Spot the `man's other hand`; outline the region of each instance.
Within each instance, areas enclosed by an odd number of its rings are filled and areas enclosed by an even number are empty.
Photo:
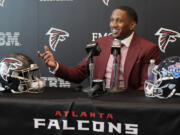
[[[56,66],[56,62],[52,53],[49,49],[48,46],[44,46],[44,53],[42,53],[39,51],[37,51],[37,54],[40,58],[41,56],[42,61],[48,66],[52,68],[55,68]]]

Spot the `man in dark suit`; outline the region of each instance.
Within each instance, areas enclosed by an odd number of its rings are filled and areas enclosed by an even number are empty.
[[[112,41],[116,38],[120,40],[123,45],[121,52],[120,67],[119,71],[120,71],[118,79],[119,83],[118,86],[123,89],[130,88],[142,90],[144,89],[144,82],[147,78],[147,72],[150,59],[154,59],[157,65],[160,60],[160,56],[158,46],[155,44],[142,38],[135,33],[134,30],[138,21],[137,13],[131,8],[127,6],[120,6],[113,10],[110,20],[110,27],[112,35],[105,37],[100,38],[95,41],[100,45],[101,51],[100,55],[94,57],[94,79],[105,79],[106,84],[106,88],[110,88],[111,84],[112,65],[113,57],[111,54],[111,47]],[[49,66],[55,75],[55,76],[60,77],[66,80],[79,83],[89,76],[89,72],[87,64],[84,59],[77,65],[73,67],[68,67],[60,63],[56,62],[53,55],[49,50],[47,46],[44,46],[45,52],[43,53],[37,52],[47,66]]]

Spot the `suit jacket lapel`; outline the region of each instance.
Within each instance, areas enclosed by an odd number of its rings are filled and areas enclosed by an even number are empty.
[[[113,39],[112,36],[110,37],[103,43],[102,44],[101,50],[100,57],[95,57],[97,58],[93,61],[97,64],[94,64],[95,68],[94,66],[94,72],[95,70],[94,74],[94,78],[96,79],[100,79],[104,78],[105,73],[109,57],[111,52],[110,53],[111,49],[111,43]]]
[[[139,53],[140,49],[138,45],[138,41],[137,37],[138,38],[136,34],[134,32],[134,35],[132,41],[131,40],[130,46],[128,50],[127,55],[125,62],[124,69],[124,73],[125,87],[128,87],[128,82],[130,74],[135,63]]]

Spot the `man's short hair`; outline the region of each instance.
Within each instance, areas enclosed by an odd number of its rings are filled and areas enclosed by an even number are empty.
[[[136,11],[132,8],[128,6],[119,6],[114,9],[118,9],[126,11],[130,18],[134,20],[132,21],[136,21],[134,22],[138,23],[138,17]]]

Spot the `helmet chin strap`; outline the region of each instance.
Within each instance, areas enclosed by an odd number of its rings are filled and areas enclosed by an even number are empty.
[[[39,79],[35,82],[31,82],[30,84],[30,88],[35,89],[40,89],[44,87],[45,85],[44,81],[41,79]]]
[[[41,88],[45,87],[45,83],[43,79],[38,78],[37,77],[35,82],[30,82],[29,86],[31,87],[26,91],[24,92],[31,93],[38,93],[42,92]]]
[[[13,93],[21,93],[23,92],[13,90],[12,88],[11,91]]]

